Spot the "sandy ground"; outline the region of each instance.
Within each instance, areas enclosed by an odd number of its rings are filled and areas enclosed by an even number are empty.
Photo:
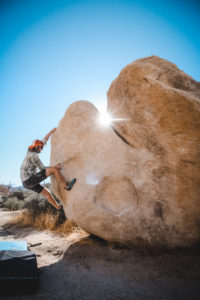
[[[200,299],[200,247],[198,246],[192,249],[181,249],[158,254],[142,253],[136,249],[123,249],[113,245],[109,245],[97,239],[88,237],[84,232],[78,231],[66,237],[59,236],[47,231],[41,232],[31,228],[18,228],[15,226],[8,226],[8,222],[14,218],[19,212],[10,212],[0,210],[0,240],[25,240],[33,245],[40,243],[42,244],[31,248],[31,249],[37,256],[38,265],[41,271],[39,291],[34,295],[2,297],[1,299],[90,299],[99,299],[103,300],[112,299],[171,299]]]

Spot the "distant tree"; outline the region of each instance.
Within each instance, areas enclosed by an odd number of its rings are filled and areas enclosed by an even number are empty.
[[[13,185],[10,181],[8,185],[0,184],[0,194],[3,195],[7,196],[11,193],[13,188]]]

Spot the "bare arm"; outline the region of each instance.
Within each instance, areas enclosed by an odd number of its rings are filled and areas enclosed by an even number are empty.
[[[44,144],[46,144],[51,135],[56,131],[56,128],[54,128],[43,138],[42,142],[43,140]]]

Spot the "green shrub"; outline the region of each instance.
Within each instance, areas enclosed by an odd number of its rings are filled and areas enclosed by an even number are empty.
[[[4,205],[4,201],[2,197],[4,196],[0,195],[0,207],[1,209]]]
[[[2,195],[0,201],[0,207],[5,208],[10,210],[14,210],[23,209],[24,207],[24,198],[28,195],[22,190],[18,190],[20,191],[15,191],[10,193],[6,195]]]
[[[24,199],[24,207],[30,210],[31,210],[37,211],[46,210],[50,205],[44,196],[35,192],[32,192],[29,196]]]
[[[8,196],[6,195],[2,195],[1,198],[4,203],[8,198]]]
[[[18,190],[20,191],[15,191],[9,194],[9,198],[17,197],[19,200],[23,200],[25,197],[25,192],[24,194],[23,190]]]
[[[23,209],[24,205],[24,201],[20,200],[19,201],[17,197],[13,197],[11,198],[9,197],[4,203],[4,207],[8,209],[8,210],[12,210],[12,211],[14,210]]]

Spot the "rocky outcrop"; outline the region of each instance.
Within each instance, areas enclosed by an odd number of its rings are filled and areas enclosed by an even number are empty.
[[[200,84],[180,70],[173,64],[155,56],[137,60],[125,67],[111,85],[108,94],[108,110],[114,119],[110,127],[102,127],[98,122],[99,112],[90,102],[80,101],[74,103],[69,107],[52,138],[51,165],[61,162],[63,175],[68,179],[76,176],[77,182],[71,191],[67,192],[52,178],[54,193],[63,200],[66,216],[87,231],[110,241],[117,241],[122,243],[135,244],[143,242],[152,246],[172,247],[181,246],[190,246],[200,240],[200,109]]]

